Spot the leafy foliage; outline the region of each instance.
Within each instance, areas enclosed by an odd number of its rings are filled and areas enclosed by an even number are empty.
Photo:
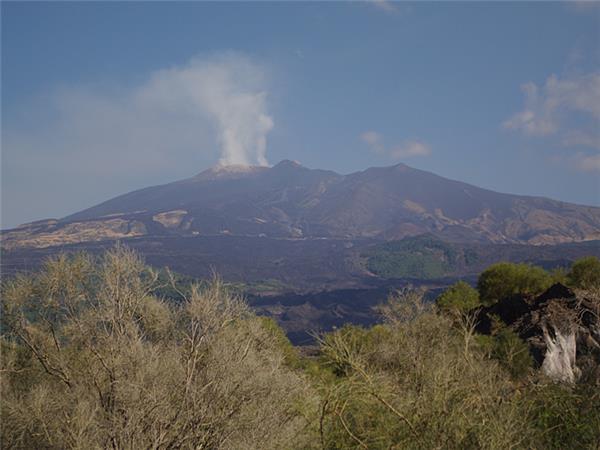
[[[482,272],[478,280],[477,286],[482,303],[489,305],[515,294],[530,294],[534,295],[542,292],[552,284],[552,277],[545,271],[542,268],[522,263],[518,264],[503,262],[491,266]]]
[[[344,328],[326,336],[322,341],[323,365],[332,369],[337,379],[323,383],[322,391],[321,436],[323,448],[505,448],[524,444],[532,435],[523,419],[527,408],[512,394],[510,376],[478,350],[470,325],[456,328],[451,318],[436,313],[435,309],[423,303],[422,292],[406,291],[394,295],[382,309],[387,319],[387,324],[369,330],[353,327]]]
[[[440,309],[448,311],[467,312],[475,308],[480,305],[479,295],[478,291],[471,287],[470,285],[463,281],[459,281],[444,291],[436,300],[436,304]]]
[[[589,256],[578,260],[572,265],[571,269],[567,275],[567,279],[570,284],[575,287],[585,289],[600,288],[600,259],[594,256]]]
[[[300,356],[297,349],[292,344],[281,327],[279,327],[275,320],[269,317],[263,317],[258,318],[262,326],[271,342],[281,353],[283,355],[285,364],[290,367],[295,369],[304,368],[305,361]]]
[[[527,345],[516,333],[506,326],[502,326],[491,335],[480,335],[475,337],[480,346],[488,353],[491,358],[498,360],[501,365],[509,372],[514,379],[521,379],[528,375],[533,365],[533,361]]]
[[[386,322],[369,328],[347,326],[322,336],[317,357],[302,357],[273,319],[254,316],[240,296],[217,278],[202,285],[181,286],[181,278],[147,268],[136,254],[119,246],[96,260],[82,253],[73,257],[61,256],[48,262],[40,273],[11,279],[2,284],[1,389],[1,435],[3,448],[195,448],[234,449],[471,448],[494,449],[517,448],[596,448],[600,442],[600,392],[592,383],[569,386],[551,384],[532,370],[527,345],[509,328],[496,325],[491,336],[476,336],[472,316],[464,313],[478,302],[477,292],[465,283],[457,283],[439,297],[437,306],[423,302],[424,291],[400,290],[379,308]],[[498,296],[497,278],[509,283],[511,292],[531,292],[547,281],[539,272],[521,264],[516,270],[494,267],[485,287]],[[175,301],[165,302],[156,294],[165,292]]]
[[[565,448],[582,449],[595,449],[600,445],[600,390],[597,386],[589,385],[583,385],[569,386],[551,383],[539,383],[531,386],[526,393],[526,401],[531,402],[531,422],[538,435],[539,448],[560,450]]]

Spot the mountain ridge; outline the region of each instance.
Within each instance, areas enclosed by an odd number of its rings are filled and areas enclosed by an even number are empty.
[[[402,163],[391,166],[373,167],[346,175],[327,170],[306,168],[296,161],[284,160],[272,167],[256,166],[216,166],[189,178],[133,191],[116,197],[58,220],[36,221],[2,233],[2,247],[37,246],[151,235],[216,235],[263,236],[294,239],[327,238],[371,238],[389,240],[430,233],[448,241],[467,242],[522,243],[536,245],[586,241],[600,238],[600,208],[563,202],[542,197],[500,193],[410,167]]]

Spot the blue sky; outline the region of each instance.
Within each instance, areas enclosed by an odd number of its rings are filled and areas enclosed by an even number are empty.
[[[32,220],[63,216],[130,190],[187,177],[218,163],[274,164],[283,159],[295,159],[307,166],[346,173],[399,162],[497,191],[543,196],[584,204],[600,205],[600,6],[581,2],[529,3],[390,3],[386,2],[318,3],[85,3],[2,3],[2,227],[10,227]]]

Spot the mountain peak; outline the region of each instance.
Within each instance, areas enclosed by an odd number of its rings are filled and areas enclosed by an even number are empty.
[[[248,173],[253,172],[259,170],[264,166],[260,166],[241,164],[232,164],[228,165],[222,164],[218,164],[210,169],[208,169],[214,173]]]
[[[393,165],[392,168],[398,171],[404,171],[412,169],[411,167],[403,163],[400,163]]]
[[[295,160],[290,160],[286,159],[281,161],[272,168],[276,168],[288,167],[292,168],[303,168],[302,164],[299,161]]]
[[[227,165],[219,164],[200,173],[193,178],[197,180],[232,179],[255,175],[269,169],[267,166],[261,166],[238,164]]]
[[[409,235],[428,233],[453,241],[480,241],[537,244],[548,244],[600,239],[600,208],[580,207],[548,200],[496,193],[401,164],[372,168],[346,175],[324,170],[306,168],[295,161],[284,160],[272,167],[241,165],[220,165],[204,171],[193,178],[131,192],[65,218],[50,227],[25,229],[32,237],[29,245],[44,233],[63,233],[72,243],[74,222],[87,221],[78,239],[88,239],[94,232],[98,240],[111,236],[137,236],[141,233],[176,234],[183,236],[231,234],[253,236],[318,238],[322,237],[400,239]],[[20,229],[11,239],[22,242]],[[104,234],[97,234],[94,227],[100,227]]]

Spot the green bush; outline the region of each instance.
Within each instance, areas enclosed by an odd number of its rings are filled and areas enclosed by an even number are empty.
[[[524,402],[531,403],[530,421],[537,432],[538,448],[551,449],[595,449],[600,448],[600,390],[597,386],[585,385],[570,386],[552,383],[529,386],[525,394]]]
[[[280,350],[284,357],[285,364],[291,368],[298,369],[304,367],[305,361],[300,356],[297,348],[293,346],[284,331],[273,318],[262,316],[258,318],[262,326],[267,333],[273,344]]]
[[[584,289],[589,289],[597,287],[600,287],[600,259],[594,256],[588,256],[580,259],[573,264],[567,276],[567,281],[571,286]]]
[[[320,355],[301,358],[274,320],[255,316],[242,299],[218,279],[185,290],[172,286],[179,296],[168,302],[156,296],[161,277],[129,250],[117,247],[96,260],[83,254],[71,259],[63,256],[49,261],[39,274],[16,277],[2,284],[2,303],[0,437],[3,448],[132,448],[323,449],[536,448],[598,448],[600,441],[600,390],[590,382],[572,386],[537,384],[531,372],[531,359],[524,342],[510,329],[495,322],[491,336],[475,336],[472,316],[451,317],[439,311],[448,308],[468,308],[477,302],[477,293],[465,283],[457,283],[440,296],[437,308],[424,300],[424,291],[400,290],[379,308],[386,322],[372,327],[346,326],[320,337]],[[540,272],[525,265],[511,265],[526,273],[527,282],[515,281],[514,268],[490,271],[513,284],[510,291],[541,288],[530,280]]]
[[[533,365],[533,361],[527,345],[514,331],[505,326],[497,329],[493,335],[479,335],[476,339],[478,343],[490,357],[498,361],[511,375],[513,379],[520,379],[526,376],[530,371]]]
[[[479,293],[467,283],[463,281],[459,281],[444,291],[436,300],[436,304],[441,310],[448,311],[467,312],[477,307],[481,304],[479,297]]]
[[[478,280],[477,286],[481,300],[483,304],[490,305],[500,300],[515,294],[530,294],[534,295],[539,294],[548,288],[552,283],[552,277],[545,271],[542,268],[523,263],[517,264],[505,262],[501,262],[488,267],[480,276]]]
[[[376,329],[344,328],[329,335],[322,341],[323,364],[337,368],[338,377],[321,385],[322,399],[320,423],[321,447],[331,449],[369,448],[378,449],[481,448],[502,449],[523,444],[533,437],[525,419],[526,410],[514,395],[508,374],[473,345],[472,329],[456,327],[455,321],[423,302],[422,293],[402,291],[391,298],[389,303],[381,308],[387,322]]]

